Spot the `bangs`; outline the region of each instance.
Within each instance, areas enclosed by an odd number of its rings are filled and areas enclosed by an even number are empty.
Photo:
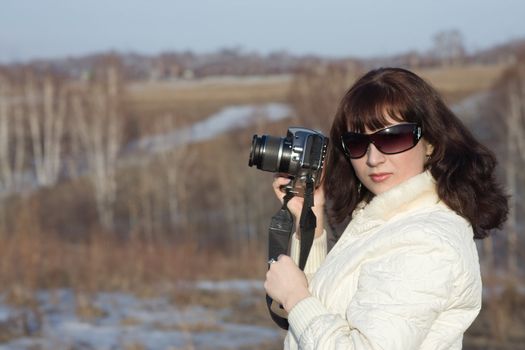
[[[391,124],[391,120],[399,122],[418,122],[409,96],[391,86],[382,86],[379,84],[367,84],[369,85],[359,86],[353,91],[344,108],[345,118],[348,124],[347,127],[350,131],[363,133],[366,129],[375,130],[383,128]]]

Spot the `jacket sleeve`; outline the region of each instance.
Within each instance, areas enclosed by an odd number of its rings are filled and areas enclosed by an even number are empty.
[[[310,297],[299,302],[291,311],[289,315],[290,330],[302,349],[398,349],[402,350],[419,349],[435,320],[446,307],[459,273],[461,266],[465,266],[457,252],[451,245],[438,237],[431,238],[420,231],[416,240],[412,234],[409,239],[393,239],[389,242],[375,247],[370,253],[370,257],[362,264],[356,291],[347,307],[345,315],[333,313],[315,297]]]
[[[324,260],[327,254],[327,233],[325,229],[320,237],[315,238],[312,244],[304,270],[305,274],[309,280],[317,270],[321,264]],[[290,252],[290,256],[297,265],[299,263],[300,247],[300,241],[295,234],[293,234],[291,243]]]

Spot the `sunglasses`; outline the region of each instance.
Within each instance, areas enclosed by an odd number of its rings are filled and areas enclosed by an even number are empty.
[[[404,123],[387,127],[370,134],[357,133],[353,132],[346,132],[341,137],[343,151],[350,158],[355,159],[363,157],[366,153],[371,142],[382,154],[395,154],[404,152],[414,147],[418,143],[422,136],[422,128],[416,123]]]

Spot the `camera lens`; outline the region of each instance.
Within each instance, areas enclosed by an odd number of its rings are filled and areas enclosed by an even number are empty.
[[[256,135],[253,136],[249,162],[249,166],[256,165],[258,169],[271,172],[287,172],[291,156],[291,146],[282,138],[265,135],[259,137]]]
[[[256,135],[254,135],[252,141],[252,142],[249,159],[249,166],[251,167],[255,165],[259,168],[262,160],[263,149],[263,145],[264,143],[263,138],[264,136],[260,138]]]

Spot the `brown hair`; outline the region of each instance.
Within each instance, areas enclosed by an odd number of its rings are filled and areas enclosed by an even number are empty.
[[[329,210],[330,222],[335,225],[347,220],[358,203],[363,200],[368,201],[374,196],[365,188],[360,188],[360,183],[349,161],[344,155],[341,145],[341,135],[348,130],[363,132],[366,128],[374,130],[388,125],[386,116],[399,121],[414,122],[422,126],[423,136],[433,147],[433,152],[425,167],[429,169],[437,184],[437,191],[440,199],[452,209],[471,223],[474,231],[474,238],[485,238],[488,234],[488,230],[501,227],[506,218],[508,210],[507,198],[495,177],[496,160],[492,152],[476,140],[470,132],[445,104],[437,92],[419,76],[407,70],[398,68],[380,68],[369,72],[362,77],[347,91],[338,107],[330,132],[331,144],[329,149],[325,175],[325,185],[328,200],[331,204]]]

